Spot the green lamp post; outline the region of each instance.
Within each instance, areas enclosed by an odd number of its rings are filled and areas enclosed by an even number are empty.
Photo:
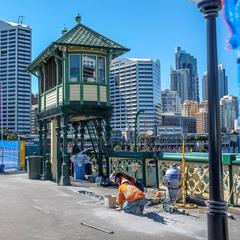
[[[144,113],[145,110],[141,109],[136,113],[135,119],[135,123],[134,128],[135,132],[134,136],[135,138],[134,147],[134,151],[137,151],[137,137],[138,133],[137,130],[137,126],[138,118],[141,113]]]

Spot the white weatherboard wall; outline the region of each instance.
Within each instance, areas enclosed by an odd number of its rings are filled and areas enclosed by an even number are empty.
[[[70,101],[80,101],[80,85],[74,84],[75,85],[70,85]]]
[[[83,89],[84,97],[84,101],[97,101],[97,86],[95,85],[84,85],[84,91]]]

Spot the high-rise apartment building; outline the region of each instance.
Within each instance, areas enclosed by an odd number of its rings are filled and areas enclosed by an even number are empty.
[[[185,101],[182,105],[182,115],[187,116],[192,116],[194,117],[198,111],[198,102],[192,101],[193,100],[189,100]]]
[[[34,104],[36,105],[32,105],[31,108],[31,134],[38,134],[38,121],[37,117],[38,111],[38,104]]]
[[[121,130],[123,133],[127,129],[134,129],[136,113],[140,110],[144,110],[144,113],[139,114],[138,129],[140,133],[145,133],[149,130],[154,131],[159,122],[160,114],[160,93],[161,89],[160,66],[160,61],[156,59],[116,59],[111,63],[110,70],[110,87],[111,103],[113,106],[113,115],[111,121],[112,130]]]
[[[234,122],[238,117],[238,97],[234,96],[227,95],[220,99],[220,115],[221,125],[221,129],[226,131],[229,132],[234,129]]]
[[[181,99],[178,95],[177,91],[170,91],[169,89],[165,89],[167,90],[161,91],[161,112],[176,112],[180,113],[181,111]]]
[[[196,117],[196,129],[197,133],[203,134],[201,133],[207,133],[208,131],[208,113],[206,112],[200,112],[200,111],[195,115]]]
[[[197,70],[197,59],[179,47],[177,47],[175,52],[175,56],[176,70],[183,69],[188,69],[189,71],[190,77],[188,85],[188,99],[184,99],[187,100],[191,100],[199,102],[199,86]]]
[[[38,94],[33,94],[32,92],[31,97],[31,105],[35,105],[38,104]]]
[[[189,92],[188,92],[190,81],[190,73],[189,69],[185,69],[173,70],[171,67],[170,72],[170,79],[171,77],[170,90],[172,91],[176,91],[178,94],[181,100],[181,103],[185,102],[184,101],[189,99]]]
[[[207,72],[205,71],[202,78],[202,101],[206,101],[208,98],[207,93],[208,95],[208,91],[207,88],[208,90],[207,81]]]
[[[22,134],[26,133],[30,133],[31,101],[31,77],[29,73],[27,73],[27,68],[31,61],[31,46],[32,32],[31,27],[22,24],[0,21],[0,80],[2,88],[1,95],[3,109],[1,114],[4,128],[11,132],[14,132]]]
[[[208,112],[208,101],[201,101],[203,102],[199,103],[198,107],[198,111],[201,112]]]
[[[228,95],[228,79],[226,75],[226,71],[221,63],[220,65],[219,63],[218,68],[218,74],[219,92],[219,98],[223,98],[221,97]],[[207,76],[207,72],[204,72],[204,74],[202,80],[202,95],[203,101],[207,100],[208,98],[207,94],[208,94]]]

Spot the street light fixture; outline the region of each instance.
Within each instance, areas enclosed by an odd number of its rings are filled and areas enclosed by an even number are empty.
[[[136,113],[135,120],[135,127],[134,125],[135,131],[135,136],[134,134],[135,140],[134,151],[137,151],[137,124],[138,118],[140,113],[144,113],[145,110],[141,109],[137,111],[139,112]]]
[[[192,0],[198,7],[203,14],[206,20],[206,29],[207,51],[207,61],[208,83],[208,114],[209,144],[209,194],[208,217],[208,240],[228,240],[227,210],[227,206],[224,200],[223,187],[222,159],[221,140],[219,104],[218,66],[217,55],[216,21],[216,17],[218,16],[218,12],[221,8],[221,0]]]

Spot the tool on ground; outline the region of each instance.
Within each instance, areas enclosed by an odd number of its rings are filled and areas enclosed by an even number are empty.
[[[110,234],[114,234],[114,232],[113,231],[109,231],[102,228],[99,228],[97,227],[84,222],[80,222],[82,223],[80,224],[94,229],[100,231]]]
[[[166,203],[164,203],[163,206],[164,211],[171,213],[172,213],[187,215],[188,217],[189,213],[187,212],[183,209],[179,209],[176,207],[170,204]]]

